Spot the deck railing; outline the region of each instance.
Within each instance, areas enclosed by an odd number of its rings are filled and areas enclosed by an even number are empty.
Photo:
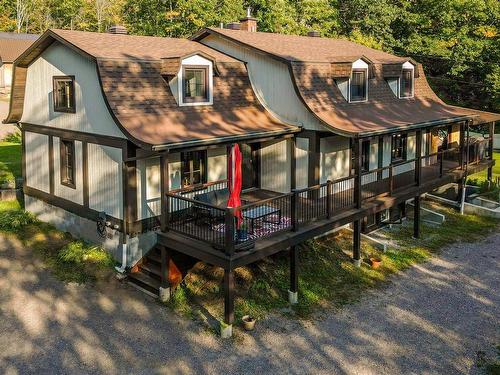
[[[349,176],[291,192],[255,202],[245,203],[237,209],[216,206],[197,199],[197,195],[227,188],[227,180],[217,181],[192,188],[188,188],[171,191],[166,194],[167,218],[166,228],[207,243],[230,254],[250,247],[259,239],[271,236],[284,231],[295,231],[316,221],[330,218],[342,211],[356,207],[355,184],[358,176]],[[440,178],[448,172],[461,167],[464,157],[459,149],[450,149],[361,173],[361,200],[365,201],[385,193],[389,195],[396,191],[417,184],[417,172],[415,167],[420,160],[422,181]],[[474,144],[476,152],[469,151],[469,162],[482,161],[487,155],[479,152],[486,142],[481,141]]]

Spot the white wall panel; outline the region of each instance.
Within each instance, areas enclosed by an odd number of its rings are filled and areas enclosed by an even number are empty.
[[[261,188],[282,193],[290,192],[290,170],[291,166],[290,161],[289,144],[289,140],[276,141],[262,143],[260,158],[261,160]]]
[[[221,148],[209,149],[207,153],[207,170],[208,174],[207,176],[208,182],[212,182],[227,179],[227,164],[226,147],[219,147]]]
[[[161,215],[161,206],[160,163],[160,158],[153,158],[151,159],[137,160],[137,190],[138,218],[142,219]]]
[[[295,152],[296,162],[296,189],[302,189],[308,187],[308,179],[309,147],[309,138],[296,138],[296,148]]]
[[[21,122],[43,125],[62,129],[79,131],[125,138],[113,120],[105,104],[99,83],[95,63],[91,60],[56,42],[45,50],[28,68],[23,115]],[[75,95],[76,113],[53,112],[53,76],[75,75]]]
[[[54,195],[82,205],[83,205],[83,171],[82,142],[78,141],[75,141],[75,181],[75,189],[61,184],[60,167],[60,139],[57,137],[53,137],[54,167]]]
[[[349,164],[351,152],[349,145],[349,138],[338,136],[321,138],[320,143],[320,183],[323,183],[329,180],[333,181],[345,177],[349,176]]]
[[[35,133],[25,132],[26,167],[26,182],[27,186],[49,193],[50,192],[49,169],[49,137],[46,135]]]
[[[97,211],[104,211],[108,214],[119,219],[123,218],[123,208],[122,159],[122,149],[89,143],[88,148],[89,182],[89,207]]]

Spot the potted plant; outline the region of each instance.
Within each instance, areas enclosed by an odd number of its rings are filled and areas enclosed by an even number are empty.
[[[237,239],[240,241],[246,241],[248,238],[248,233],[247,228],[245,223],[242,223],[238,229],[237,230]]]
[[[254,329],[256,320],[255,318],[249,315],[246,315],[242,317],[242,321],[244,329],[247,331],[251,331]]]
[[[382,260],[380,258],[376,257],[371,257],[370,259],[371,267],[374,269],[378,269],[381,264]]]

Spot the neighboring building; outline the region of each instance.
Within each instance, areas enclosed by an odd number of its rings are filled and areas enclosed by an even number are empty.
[[[16,60],[12,102],[7,122],[20,122],[23,134],[23,172],[26,209],[65,230],[103,245],[128,267],[132,267],[129,278],[143,289],[165,298],[171,284],[179,283],[178,271],[184,272],[190,261],[180,253],[224,268],[225,324],[233,322],[233,270],[291,247],[291,302],[297,298],[297,244],[346,224],[354,223],[353,259],[360,266],[360,232],[404,216],[406,202],[413,199],[416,207],[415,236],[419,237],[419,195],[452,181],[463,182],[465,174],[488,168],[491,176],[493,125],[499,115],[445,105],[430,89],[419,63],[349,42],[316,37],[300,37],[256,32],[256,20],[248,17],[236,26],[245,30],[204,29],[191,40],[120,35],[124,30],[114,27],[115,35],[57,30],[49,30]],[[234,209],[227,209],[228,154],[236,142],[243,153],[243,225],[237,228]],[[489,138],[472,140],[468,135],[472,126],[489,126]]]
[[[32,34],[16,33],[0,32],[0,93],[6,92],[7,94],[10,90],[12,79],[12,67],[14,60],[31,45],[39,36]]]

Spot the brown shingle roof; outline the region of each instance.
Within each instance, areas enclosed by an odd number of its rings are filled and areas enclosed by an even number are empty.
[[[12,33],[0,32],[0,60],[4,63],[11,63],[35,41],[38,37],[38,35],[30,34],[20,34]]]
[[[257,100],[251,86],[244,63],[196,42],[180,39],[93,33],[62,30],[49,30],[31,50],[27,52],[15,63],[25,67],[53,41],[59,41],[94,59],[97,64],[99,76],[104,96],[114,117],[121,128],[136,144],[148,148],[161,145],[175,146],[183,142],[202,142],[217,138],[240,137],[252,137],[258,134],[295,131],[299,129],[287,125],[273,118]],[[179,107],[167,81],[161,75],[165,60],[178,58],[192,53],[201,53],[215,61],[218,74],[214,78],[213,105]],[[13,116],[11,111],[8,121],[19,120],[20,114]],[[22,96],[13,94],[13,98],[18,98],[22,101]]]
[[[441,101],[429,86],[421,66],[417,64],[414,86],[416,95],[410,99],[399,99],[393,93],[385,80],[389,70],[394,70],[396,66],[412,59],[396,56],[348,41],[335,39],[286,35],[279,34],[210,28],[198,33],[194,40],[202,40],[208,33],[221,36],[263,52],[289,65],[292,78],[299,96],[310,111],[324,123],[338,133],[350,136],[389,132],[424,124],[472,118],[478,123],[500,120],[500,115],[491,113],[450,106]],[[357,57],[367,57],[370,61],[370,78],[368,82],[368,101],[361,103],[348,103],[341,94],[333,78],[347,75],[345,62],[355,61]]]

